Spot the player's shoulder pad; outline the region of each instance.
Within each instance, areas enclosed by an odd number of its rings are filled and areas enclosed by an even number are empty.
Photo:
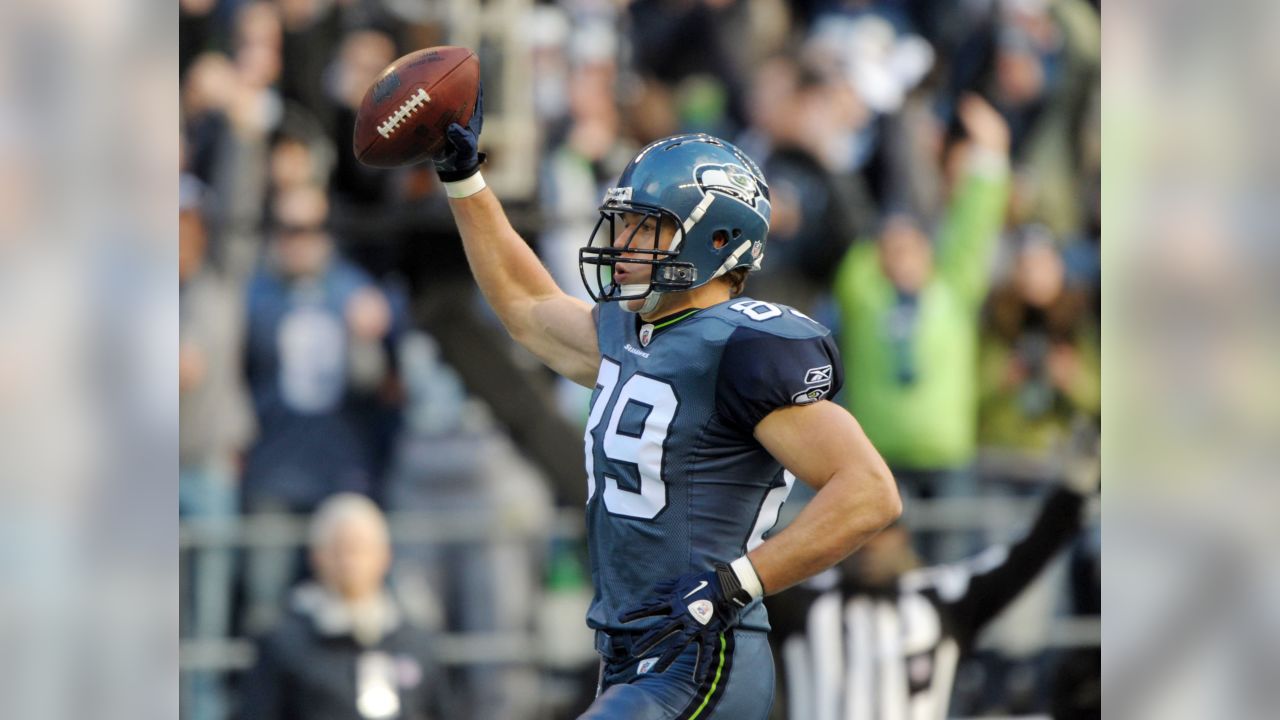
[[[838,350],[829,330],[801,313],[783,305],[746,299],[715,308],[732,330],[725,339],[717,376],[717,409],[721,416],[731,423],[748,430],[775,409],[791,405],[805,405],[834,396],[843,385],[843,369]]]
[[[748,328],[753,331],[786,339],[803,340],[831,336],[830,330],[800,311],[783,304],[757,300],[747,297],[741,297],[709,309],[704,315],[718,319],[735,328]],[[726,336],[731,338],[733,334],[731,330]]]

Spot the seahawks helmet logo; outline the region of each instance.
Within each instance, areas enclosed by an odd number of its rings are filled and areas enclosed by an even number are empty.
[[[738,164],[708,164],[698,166],[695,170],[695,177],[700,188],[705,193],[713,192],[738,200],[763,216],[769,202],[763,184],[755,175]]]

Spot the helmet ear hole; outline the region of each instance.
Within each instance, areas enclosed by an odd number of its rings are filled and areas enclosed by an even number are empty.
[[[712,238],[712,246],[714,250],[720,250],[729,244],[730,237],[728,232],[722,229],[714,231]],[[735,229],[734,233],[739,233]]]
[[[736,241],[741,235],[742,231],[735,227],[732,231],[732,239]]]

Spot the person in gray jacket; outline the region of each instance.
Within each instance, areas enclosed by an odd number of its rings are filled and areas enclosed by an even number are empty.
[[[382,717],[403,720],[441,720],[451,717],[442,674],[432,654],[431,634],[410,624],[385,585],[392,554],[386,519],[371,500],[355,493],[341,493],[328,498],[316,512],[311,523],[310,560],[316,580],[303,583],[293,593],[289,612],[269,634],[259,641],[257,662],[244,681],[240,716],[248,720],[374,720]]]

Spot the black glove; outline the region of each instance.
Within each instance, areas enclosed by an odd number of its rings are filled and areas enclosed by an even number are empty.
[[[434,166],[442,182],[453,182],[465,179],[475,174],[486,156],[478,151],[478,142],[483,122],[483,84],[478,86],[476,103],[470,120],[465,127],[453,122],[447,127],[445,148],[433,158]]]
[[[674,636],[674,641],[653,667],[653,672],[663,672],[692,643],[698,643],[698,656],[695,664],[694,681],[699,684],[706,678],[716,652],[721,634],[736,625],[742,611],[752,600],[750,593],[743,589],[735,573],[727,564],[717,563],[713,571],[687,575],[659,583],[654,589],[655,599],[619,613],[618,620],[624,623],[647,617],[667,617],[669,621],[644,634],[633,646],[632,657],[640,657]]]

